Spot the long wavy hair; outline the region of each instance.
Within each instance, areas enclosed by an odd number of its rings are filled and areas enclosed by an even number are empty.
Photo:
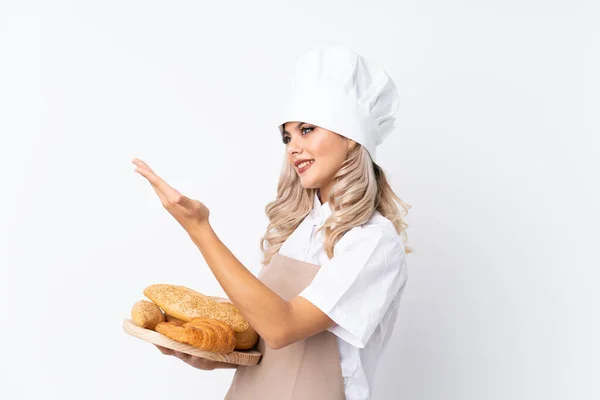
[[[335,244],[350,230],[367,222],[376,210],[393,223],[398,234],[407,242],[407,223],[403,220],[411,206],[400,199],[390,187],[383,169],[372,160],[366,148],[358,143],[348,151],[345,160],[333,178],[335,182],[327,199],[322,199],[324,203],[328,201],[333,211],[318,231],[324,231],[323,237],[324,249],[329,259],[333,257]],[[263,253],[262,265],[266,266],[288,237],[293,233],[303,220],[312,210],[317,189],[307,189],[302,186],[298,176],[285,157],[277,187],[277,198],[265,206],[265,212],[269,222],[266,233],[260,240],[260,246]],[[405,245],[405,253],[413,253],[412,249]],[[400,204],[401,208],[393,201],[395,200]]]

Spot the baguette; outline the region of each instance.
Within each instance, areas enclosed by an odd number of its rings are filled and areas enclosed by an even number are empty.
[[[225,303],[218,302],[210,297],[183,286],[164,284],[155,284],[149,286],[143,291],[144,295],[161,308],[165,313],[183,321],[188,322],[195,318],[207,318],[216,319],[225,322],[236,332],[244,332],[249,329],[250,324],[235,307],[224,305]]]

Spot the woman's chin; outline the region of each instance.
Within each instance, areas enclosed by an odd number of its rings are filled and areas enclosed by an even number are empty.
[[[300,183],[304,189],[316,189],[319,187],[318,184],[311,180],[305,180],[301,178],[300,179]]]

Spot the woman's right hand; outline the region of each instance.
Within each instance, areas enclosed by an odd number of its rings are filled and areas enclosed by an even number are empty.
[[[181,352],[175,351],[159,345],[155,345],[163,354],[175,356],[190,365],[196,368],[204,370],[212,370],[222,368],[237,368],[237,365],[229,363],[216,361],[194,356]]]

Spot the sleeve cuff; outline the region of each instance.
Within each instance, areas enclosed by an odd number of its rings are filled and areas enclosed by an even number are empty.
[[[359,348],[364,348],[373,331],[373,327],[358,327],[348,315],[338,308],[334,308],[334,304],[328,304],[326,299],[311,290],[309,285],[304,291],[297,295],[309,301],[332,319],[337,325],[328,329],[332,333],[353,346]]]

